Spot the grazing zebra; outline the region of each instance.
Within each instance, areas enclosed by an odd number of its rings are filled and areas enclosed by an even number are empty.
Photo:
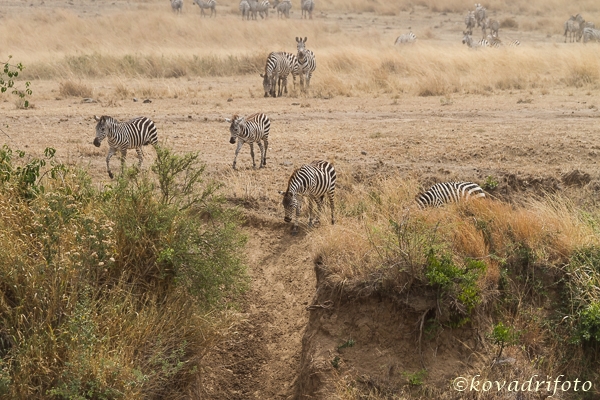
[[[487,47],[490,45],[489,44],[488,40],[484,39],[478,40],[479,41],[474,41],[471,36],[467,32],[463,32],[464,36],[463,35],[462,43],[467,45],[469,48],[476,49],[480,47]]]
[[[475,13],[474,11],[468,11],[468,13],[466,17],[465,16],[466,31],[469,32],[472,36],[472,31],[476,24]]]
[[[583,43],[587,43],[589,41],[600,41],[600,30],[588,27],[583,29]]]
[[[486,8],[481,5],[482,4],[477,3],[476,5],[475,3],[475,17],[477,25],[477,27],[480,27],[487,17]]]
[[[296,219],[293,225],[292,233],[297,233],[298,221],[300,210],[300,205],[298,196],[304,197],[308,197],[309,215],[309,227],[313,225],[313,200],[317,204],[319,212],[321,211],[325,195],[327,195],[329,199],[331,211],[331,223],[335,224],[334,215],[334,200],[336,177],[336,173],[333,165],[326,161],[319,160],[306,164],[295,170],[289,178],[287,192],[278,192],[284,196],[282,202],[285,212],[284,222],[292,222],[295,210]],[[317,212],[315,219],[315,224],[319,224],[319,216]]]
[[[112,156],[118,151],[120,151],[122,165],[125,161],[126,154],[128,149],[135,149],[139,160],[138,167],[141,167],[143,158],[142,146],[150,144],[154,146],[158,143],[157,131],[153,121],[145,117],[138,117],[126,122],[120,122],[109,116],[103,116],[99,118],[94,116],[95,120],[98,122],[96,126],[96,136],[93,143],[96,147],[100,147],[102,141],[106,136],[109,146],[109,150],[106,158],[107,170],[109,177],[113,179],[113,174],[110,169],[109,163]]]
[[[210,9],[211,11],[210,17],[212,17],[214,12],[215,18],[216,16],[216,1],[214,0],[206,0],[208,1],[200,0],[193,0],[193,4],[197,4],[200,8],[201,12],[201,16],[205,16],[205,9]]]
[[[235,145],[236,139],[239,139],[233,163],[233,169],[236,169],[236,162],[238,154],[244,143],[249,143],[250,147],[250,152],[254,168],[256,168],[253,145],[255,141],[260,148],[261,154],[260,168],[266,167],[266,158],[268,147],[268,137],[270,129],[270,120],[264,113],[256,113],[244,118],[238,115],[233,115],[231,119],[225,118],[226,122],[231,122],[230,129],[230,143]]]
[[[521,45],[520,40],[516,39],[512,39],[514,40],[510,40],[507,44],[507,46],[512,47],[517,47]]]
[[[284,89],[287,95],[287,77],[294,67],[291,61],[292,57],[290,57],[283,52],[273,52],[269,54],[265,67],[265,73],[260,75],[263,79],[263,87],[265,91],[265,97],[269,97],[270,94],[273,97],[280,97]],[[279,87],[277,91],[277,85],[279,82]]]
[[[247,0],[241,0],[239,5],[239,9],[242,15],[242,19],[250,19],[250,5]]]
[[[416,199],[418,206],[422,209],[428,206],[439,207],[446,203],[467,201],[471,198],[485,197],[485,194],[482,188],[477,184],[470,182],[446,182],[435,184],[427,191],[418,195]]]
[[[483,38],[487,37],[486,36],[486,31],[489,27],[490,33],[492,37],[498,37],[498,33],[500,25],[498,21],[493,19],[492,19],[487,18],[482,24]]]
[[[292,7],[292,5],[291,0],[284,0],[282,1],[278,0],[274,0],[273,6],[277,11],[278,18],[285,17],[285,18],[289,18],[289,12]]]
[[[182,12],[183,2],[183,0],[170,0],[172,9],[173,11],[179,14]]]
[[[312,19],[312,14],[314,7],[314,1],[312,0],[302,0],[301,5],[302,14],[302,18],[307,18]]]
[[[401,44],[410,44],[414,43],[417,39],[416,35],[412,32],[408,32],[410,33],[403,34],[397,37],[394,44],[396,45]]]
[[[498,48],[502,46],[503,45],[502,41],[498,38],[488,34],[487,36],[487,40],[489,44],[490,47]]]
[[[565,31],[563,36],[565,36],[565,42],[566,44],[567,40],[568,35],[570,38],[570,42],[573,42],[578,40],[578,34],[580,30],[580,26],[578,21],[577,21],[575,16],[571,16],[569,20],[568,20],[564,23],[564,27]]]
[[[303,90],[308,90],[310,82],[312,75],[316,68],[316,60],[313,52],[305,47],[305,44],[307,40],[307,36],[303,39],[299,37],[296,37],[297,47],[297,58],[299,66],[300,72],[300,85]]]

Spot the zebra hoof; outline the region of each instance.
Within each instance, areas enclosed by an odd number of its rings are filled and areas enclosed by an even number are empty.
[[[115,178],[114,177],[113,173],[109,171],[108,174],[111,179]]]
[[[298,235],[298,231],[296,230],[292,230],[291,233],[292,236],[296,236]]]

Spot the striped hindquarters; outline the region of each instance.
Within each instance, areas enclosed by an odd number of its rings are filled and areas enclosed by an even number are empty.
[[[301,68],[300,63],[297,56],[295,54],[286,52],[281,52],[287,59],[290,67],[290,71],[294,78],[300,74],[301,72]]]
[[[115,128],[113,135],[113,141],[118,140],[121,148],[134,149],[148,144],[153,145],[157,144],[158,140],[156,127],[152,120],[146,117],[139,117],[129,121],[118,124]],[[109,134],[109,144],[111,138]]]
[[[416,35],[414,33],[410,32],[409,33],[403,34],[397,37],[395,44],[414,43],[417,39]]]
[[[336,178],[336,173],[332,164],[323,160],[318,160],[302,166],[293,172],[288,183],[288,193],[306,195],[315,198],[320,197],[335,190]]]
[[[592,28],[586,27],[588,28],[584,28],[583,33],[583,42],[586,43],[589,41],[600,41],[600,30]]]
[[[435,184],[427,191],[417,196],[416,201],[420,208],[424,208],[428,206],[440,206],[447,203],[467,201],[473,197],[485,197],[485,194],[482,188],[477,184],[470,182],[446,182]]]

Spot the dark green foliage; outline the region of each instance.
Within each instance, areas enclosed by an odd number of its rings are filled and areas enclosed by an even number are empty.
[[[18,77],[20,72],[24,70],[24,66],[20,63],[13,65],[9,63],[12,56],[9,56],[9,60],[6,61],[2,70],[0,73],[0,92],[4,93],[8,91],[22,99],[24,99],[27,95],[31,95],[32,91],[30,88],[30,82],[25,82],[25,89],[18,89],[15,85],[14,79]],[[25,99],[23,105],[26,109],[29,105],[29,101]]]

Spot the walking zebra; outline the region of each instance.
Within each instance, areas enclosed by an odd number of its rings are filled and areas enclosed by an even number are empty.
[[[142,146],[150,144],[154,146],[158,143],[157,131],[154,122],[146,117],[138,117],[125,122],[120,122],[109,116],[103,116],[99,118],[94,116],[95,120],[98,122],[96,126],[96,136],[93,143],[96,147],[100,147],[102,141],[107,138],[109,149],[106,159],[107,169],[108,175],[112,180],[113,174],[110,169],[109,163],[112,156],[118,151],[121,153],[121,161],[124,165],[126,154],[128,149],[135,149],[139,160],[138,167],[142,167],[143,155]]]
[[[476,5],[475,3],[475,10],[474,12],[477,25],[477,27],[480,27],[487,17],[486,8],[481,5],[481,4],[477,3]]]
[[[214,12],[215,18],[216,16],[216,1],[214,0],[206,0],[208,1],[200,0],[193,0],[193,4],[197,4],[200,8],[201,12],[201,16],[205,16],[205,9],[210,9],[211,11],[210,17],[212,17]]]
[[[412,32],[408,32],[410,33],[403,34],[397,37],[394,44],[396,45],[400,44],[409,43],[414,43],[417,39],[416,35]]]
[[[586,27],[583,31],[583,43],[587,43],[589,41],[600,41],[600,30],[592,28]]]
[[[462,43],[467,45],[469,48],[476,49],[480,47],[487,47],[490,45],[489,44],[488,40],[484,39],[478,40],[479,41],[474,41],[471,36],[467,32],[463,32],[464,36],[463,35]]]
[[[472,31],[476,24],[475,13],[474,11],[468,11],[468,13],[466,17],[465,16],[466,31],[469,32],[472,36]]]
[[[250,5],[247,0],[241,0],[239,5],[239,9],[242,14],[242,19],[250,19]]]
[[[305,47],[307,36],[303,39],[299,37],[296,37],[297,47],[297,59],[299,64],[300,74],[300,85],[303,90],[308,90],[310,82],[312,75],[316,68],[316,60],[313,52]]]
[[[428,206],[438,207],[446,203],[467,201],[471,198],[485,197],[485,194],[482,188],[477,184],[470,182],[446,182],[435,184],[427,191],[418,195],[416,199],[418,206],[422,209]]]
[[[172,9],[174,13],[180,14],[182,11],[183,4],[183,0],[170,0]]]
[[[285,17],[285,18],[289,18],[289,12],[292,7],[292,5],[291,0],[284,0],[282,1],[278,0],[274,0],[273,7],[277,10],[278,18]]]
[[[301,5],[302,14],[302,18],[307,18],[312,19],[312,14],[314,7],[314,1],[312,0],[302,0]]]
[[[239,139],[233,163],[233,169],[236,169],[236,162],[238,154],[244,143],[249,143],[250,147],[250,152],[254,168],[256,168],[253,145],[255,141],[260,148],[261,154],[261,159],[259,168],[266,166],[266,158],[268,147],[268,137],[270,129],[270,119],[263,113],[256,113],[246,117],[242,117],[238,115],[233,115],[231,119],[227,118],[224,121],[231,122],[230,129],[230,143],[235,145],[236,139]]]
[[[264,74],[259,74],[263,79],[263,86],[265,93],[265,97],[281,97],[283,90],[287,95],[287,77],[294,67],[292,59],[297,57],[292,54],[293,58],[287,55],[283,52],[271,52],[267,58]],[[279,84],[279,88],[277,90],[277,84]]]
[[[297,233],[298,221],[300,210],[299,197],[308,197],[309,217],[308,227],[313,226],[313,200],[317,204],[319,213],[321,211],[325,195],[327,195],[329,199],[331,211],[331,223],[334,224],[334,201],[336,177],[336,173],[333,165],[326,161],[320,160],[316,160],[309,164],[306,164],[295,170],[289,178],[287,192],[278,192],[283,195],[282,203],[284,207],[285,213],[284,221],[288,223],[292,221],[295,211],[296,219],[293,225],[292,233]],[[319,224],[319,214],[317,213],[315,219],[315,224]]]

